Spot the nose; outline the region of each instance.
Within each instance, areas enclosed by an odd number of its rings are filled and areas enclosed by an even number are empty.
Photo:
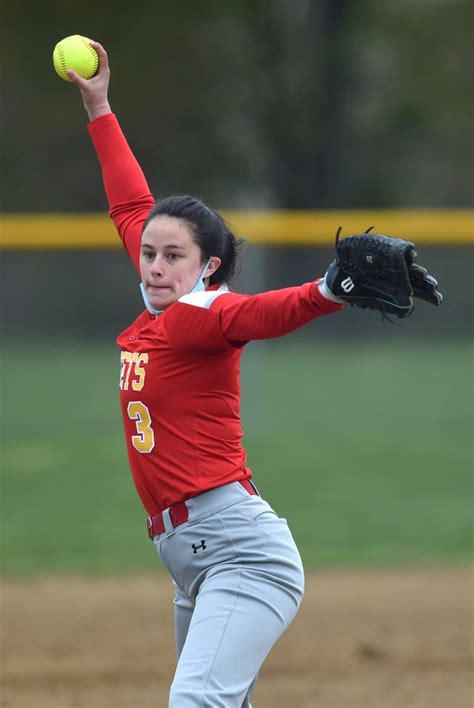
[[[162,277],[164,273],[163,262],[159,254],[157,254],[152,264],[150,269],[150,273],[154,276],[158,277]]]

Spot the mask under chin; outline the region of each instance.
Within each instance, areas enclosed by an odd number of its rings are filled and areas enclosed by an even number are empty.
[[[150,303],[149,302],[143,283],[141,281],[140,285],[140,289],[142,296],[143,300],[147,310],[153,315],[157,315],[161,314],[164,310],[158,310],[152,307]]]
[[[204,291],[205,289],[204,276],[208,268],[212,258],[211,256],[203,268],[198,278],[196,283],[192,289],[187,294]],[[149,302],[143,282],[140,283],[140,288],[143,300],[147,310],[154,315],[159,315],[165,310],[158,310],[152,307],[152,306]]]

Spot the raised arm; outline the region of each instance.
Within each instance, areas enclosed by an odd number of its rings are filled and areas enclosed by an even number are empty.
[[[82,78],[74,71],[67,72],[70,79],[80,90],[85,108],[90,120],[88,127],[101,167],[105,190],[109,206],[109,211],[126,249],[138,272],[142,226],[155,202],[143,173],[126,140],[115,116],[112,112],[108,98],[110,71],[107,54],[101,44],[91,40],[91,44],[99,54],[99,69],[96,75],[88,80]]]

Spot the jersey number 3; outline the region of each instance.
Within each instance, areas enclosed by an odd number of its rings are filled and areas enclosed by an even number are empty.
[[[154,433],[151,424],[151,417],[148,409],[146,405],[139,401],[132,401],[128,403],[127,410],[128,417],[135,422],[137,433],[131,437],[132,443],[135,449],[141,453],[150,453],[154,447]]]

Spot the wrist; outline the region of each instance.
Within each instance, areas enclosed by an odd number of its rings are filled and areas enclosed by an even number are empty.
[[[108,102],[107,102],[96,105],[88,105],[84,104],[87,113],[90,121],[92,121],[104,115],[112,113],[111,107]]]
[[[329,288],[326,283],[323,277],[317,284],[319,291],[323,297],[331,301],[336,303],[343,304],[344,302],[343,300],[335,296]]]

